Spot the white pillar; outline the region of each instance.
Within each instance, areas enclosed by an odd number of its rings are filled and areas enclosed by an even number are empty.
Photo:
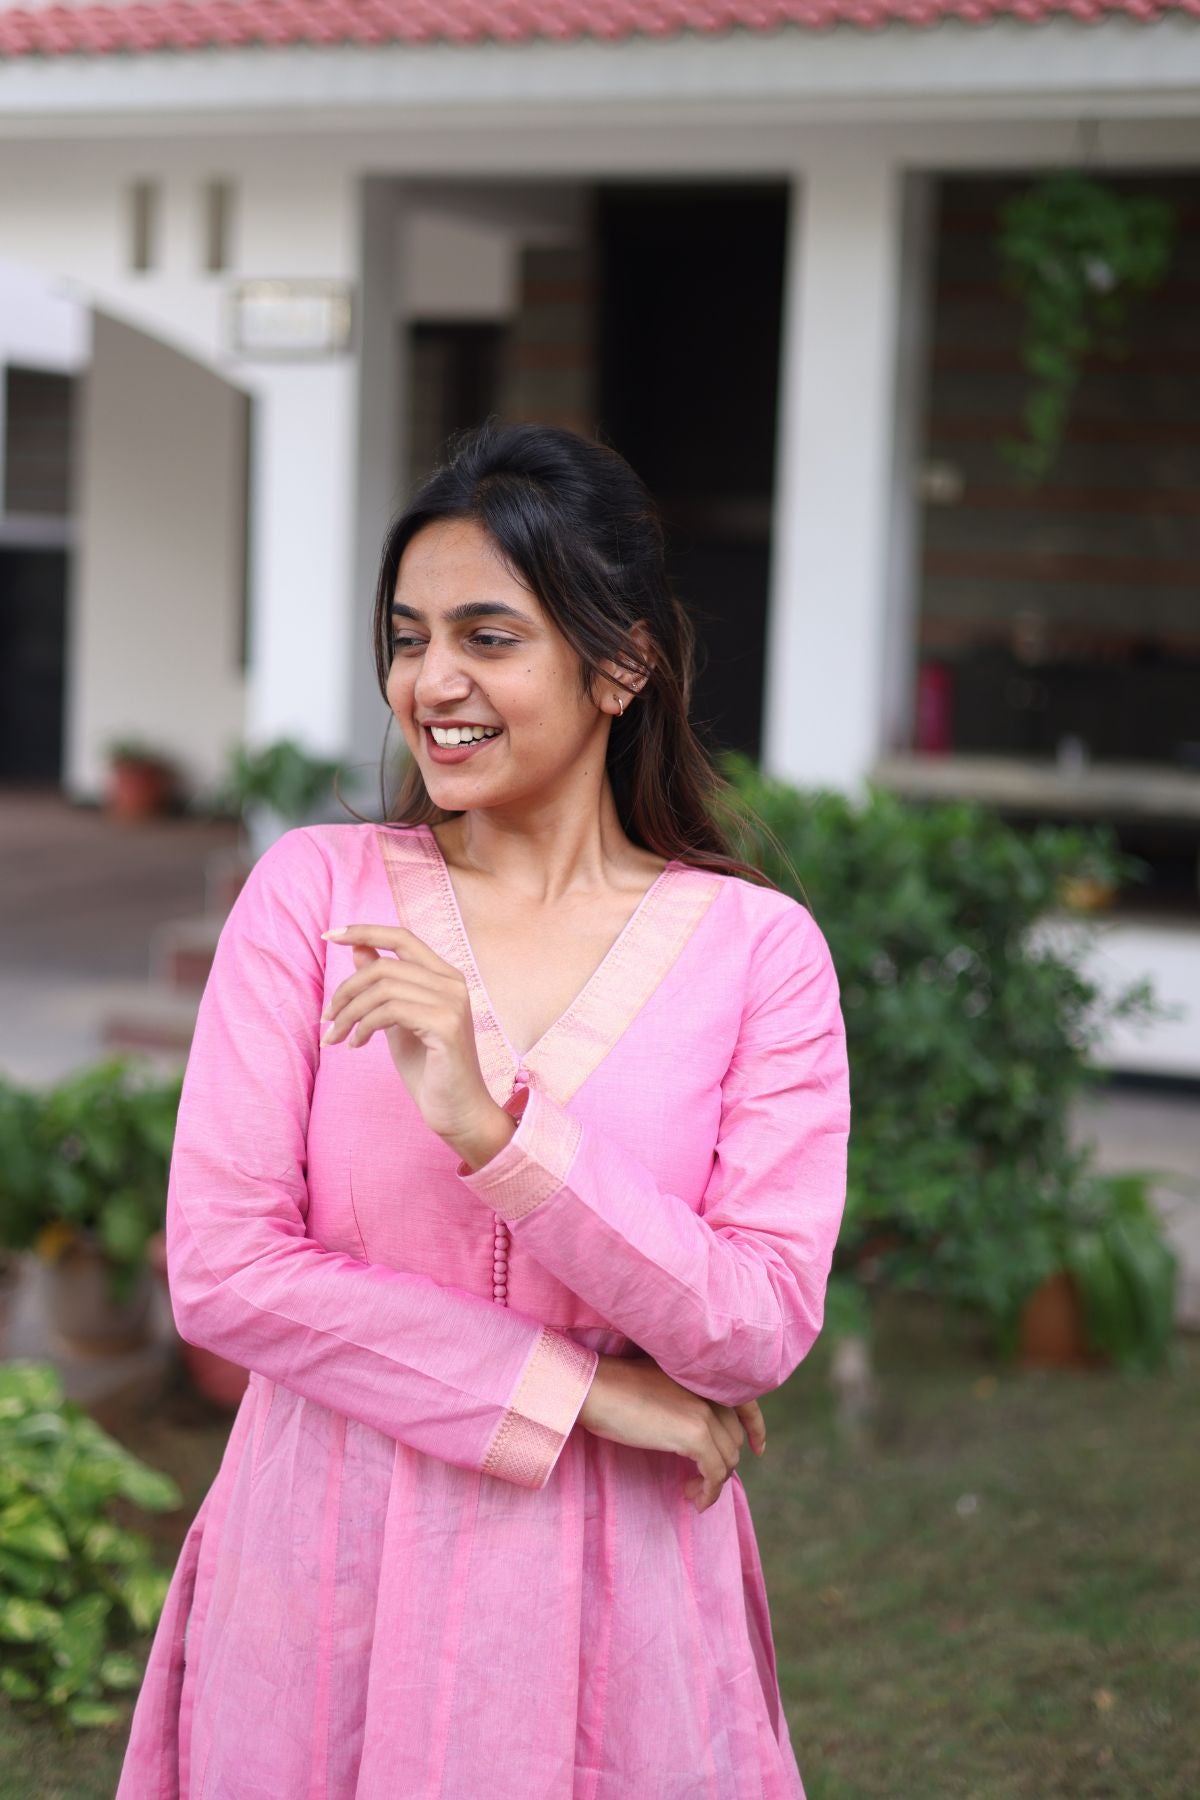
[[[803,785],[855,790],[904,721],[913,634],[898,627],[910,615],[915,562],[913,533],[905,529],[913,498],[907,412],[918,401],[917,382],[904,388],[906,420],[898,433],[898,350],[906,331],[908,292],[915,290],[925,259],[905,253],[905,179],[883,149],[847,143],[808,166],[793,188],[785,298],[763,757],[768,772]]]
[[[349,736],[349,668],[354,569],[353,496],[357,359],[349,355],[331,361],[255,367],[253,377],[250,561],[251,622],[246,734],[253,743],[292,735],[316,753],[344,754]]]
[[[387,526],[404,499],[407,413],[407,322],[405,316],[405,197],[402,185],[387,177],[363,179],[359,199],[359,361],[355,495],[354,592],[349,615],[349,743],[358,778],[354,788],[367,805],[375,804],[378,791],[378,769],[389,712],[379,692],[374,668],[371,624],[380,553]]]

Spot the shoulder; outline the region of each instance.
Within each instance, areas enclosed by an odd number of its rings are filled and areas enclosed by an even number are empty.
[[[752,950],[752,960],[780,955],[817,957],[829,954],[824,935],[809,908],[791,895],[740,876],[723,874],[712,875],[719,884],[718,892],[723,927],[735,929]]]
[[[334,892],[347,892],[364,872],[378,866],[377,827],[371,824],[350,823],[299,827],[286,831],[263,851],[249,872],[235,911],[268,909],[273,916],[303,917],[327,909]]]
[[[723,937],[734,936],[745,954],[745,1019],[782,1006],[825,1016],[838,1011],[839,989],[835,967],[826,937],[809,908],[793,896],[739,876],[721,874],[715,877],[721,884],[718,895],[720,929]]]
[[[327,887],[331,883],[379,860],[378,835],[381,828],[375,824],[352,822],[297,827],[286,831],[265,850],[255,864],[252,873],[259,881],[268,883],[311,882]]]

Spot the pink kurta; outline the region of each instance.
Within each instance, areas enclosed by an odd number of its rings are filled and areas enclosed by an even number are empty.
[[[203,999],[179,1117],[166,1222],[171,1295],[181,1333],[252,1370],[223,1460],[181,1550],[134,1717],[117,1800],[793,1800],[803,1793],[779,1697],[767,1601],[745,1493],[736,1474],[701,1515],[682,1491],[696,1466],[678,1455],[619,1447],[575,1425],[598,1355],[643,1352],[690,1390],[728,1405],[762,1395],[786,1380],[816,1339],[844,1194],[850,1098],[837,981],[823,935],[801,904],[749,882],[669,863],[572,1006],[521,1059],[505,1039],[475,966],[447,868],[431,829],[342,825],[289,832],[257,864],[226,925]],[[469,981],[481,1067],[490,1092],[520,1120],[510,1144],[473,1175],[422,1121],[379,1033],[364,1047],[319,1047],[323,1004],[353,969],[350,949],[321,942],[331,925],[396,922],[396,916]]]

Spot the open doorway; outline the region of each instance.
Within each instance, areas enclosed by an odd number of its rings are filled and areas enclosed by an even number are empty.
[[[664,513],[675,586],[697,623],[699,670],[694,712],[710,744],[758,754],[760,748],[787,202],[785,186],[621,186],[602,189],[596,199],[599,264],[598,415],[605,434],[648,482]]]

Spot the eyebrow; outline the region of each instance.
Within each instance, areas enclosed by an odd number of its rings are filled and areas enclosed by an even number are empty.
[[[514,607],[500,602],[478,601],[462,603],[451,608],[443,615],[446,621],[453,624],[485,617],[500,616],[509,617],[528,625],[534,623],[529,617]],[[401,617],[423,622],[425,615],[419,610],[394,601],[391,611],[393,617]]]

